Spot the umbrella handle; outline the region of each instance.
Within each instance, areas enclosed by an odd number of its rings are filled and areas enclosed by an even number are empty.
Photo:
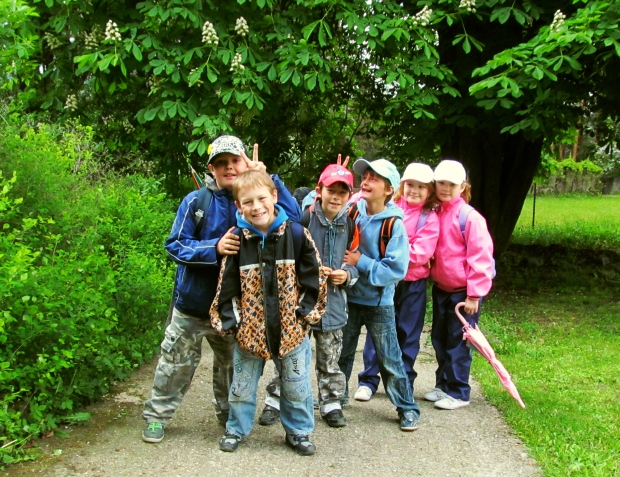
[[[464,326],[468,326],[469,324],[461,314],[459,310],[461,308],[465,306],[467,304],[464,302],[459,302],[455,307],[455,312],[457,316],[463,325]]]

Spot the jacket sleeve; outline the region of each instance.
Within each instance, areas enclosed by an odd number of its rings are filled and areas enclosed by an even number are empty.
[[[216,247],[220,237],[206,240],[201,240],[196,238],[196,228],[193,216],[198,195],[197,191],[191,193],[185,197],[178,209],[172,228],[171,232],[165,242],[165,248],[172,260],[179,264],[194,266],[212,266],[218,264]]]
[[[273,174],[272,177],[278,193],[278,204],[283,208],[290,220],[295,222],[300,223],[302,215],[301,214],[301,210],[297,201],[291,194],[277,174]]]
[[[304,237],[301,251],[297,266],[297,280],[299,288],[299,296],[298,305],[296,311],[297,316],[311,324],[315,324],[319,322],[326,309],[327,292],[326,277],[321,264],[319,253],[309,231],[304,228]]]
[[[487,295],[491,288],[494,271],[493,244],[485,219],[475,210],[468,214],[465,231],[465,237],[467,253],[466,260],[467,265],[466,269],[467,281],[467,295],[473,297],[483,297]]]
[[[373,259],[362,254],[356,266],[360,272],[367,274],[369,283],[376,287],[384,287],[390,284],[399,282],[405,277],[408,266],[408,237],[402,220],[396,220],[393,227],[392,236],[387,244],[385,256],[382,260]]]
[[[222,335],[230,334],[235,332],[241,322],[242,316],[240,299],[241,295],[241,288],[239,268],[237,255],[226,255],[222,261],[219,276],[216,294],[211,306],[210,311],[211,323],[216,332]]]
[[[418,266],[423,266],[427,264],[435,252],[440,230],[440,223],[437,215],[433,210],[428,215],[425,225],[409,238],[409,259],[411,265]]]
[[[347,272],[347,278],[344,284],[342,285],[346,288],[349,288],[353,286],[357,281],[359,277],[359,272],[357,268],[357,267],[350,265],[346,265],[346,264],[341,268]]]

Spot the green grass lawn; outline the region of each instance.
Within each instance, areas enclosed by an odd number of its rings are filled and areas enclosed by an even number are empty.
[[[495,404],[538,462],[546,477],[583,476],[620,477],[620,255],[611,252],[620,251],[620,196],[577,196],[537,197],[536,227],[531,228],[531,197],[526,203],[513,239],[514,246],[498,262],[498,272],[492,292],[484,303],[481,327],[496,351],[497,355],[511,373],[527,408],[522,410],[502,386],[491,366],[478,354],[474,359],[473,374],[479,380],[488,399]]]
[[[533,197],[528,195],[513,234],[513,243],[526,244],[538,243],[542,245],[556,244],[560,243],[575,248],[582,248],[599,250],[604,249],[620,251],[620,195],[606,195],[594,196],[578,194],[569,194],[558,196],[538,196],[536,200],[534,220],[534,227],[532,227],[533,203]]]

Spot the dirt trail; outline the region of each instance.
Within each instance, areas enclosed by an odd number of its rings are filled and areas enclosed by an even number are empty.
[[[358,475],[366,477],[391,475],[435,477],[495,477],[540,476],[540,470],[523,445],[511,432],[498,411],[483,398],[478,385],[474,381],[470,407],[454,411],[439,411],[422,399],[422,394],[433,387],[435,365],[432,349],[424,347],[416,365],[418,373],[415,396],[422,410],[419,431],[406,433],[399,430],[397,415],[382,388],[368,403],[352,401],[345,411],[349,425],[340,429],[329,428],[318,415],[313,440],[317,446],[317,454],[311,457],[299,457],[283,443],[284,432],[280,424],[269,427],[256,425],[250,437],[233,454],[220,452],[217,441],[223,433],[215,418],[211,403],[211,352],[205,344],[203,360],[196,374],[193,385],[175,418],[167,428],[165,440],[157,445],[142,443],[140,434],[144,424],[141,418],[142,402],[149,393],[153,377],[154,362],[141,368],[130,381],[118,386],[100,403],[87,410],[94,415],[89,425],[63,428],[71,437],[65,439],[54,437],[37,442],[44,456],[36,461],[12,466],[0,472],[0,476],[20,477],[38,475],[54,477],[153,476],[183,477],[228,476],[341,476]],[[360,348],[354,370],[353,393],[362,361]],[[263,389],[272,369],[269,363],[259,386]],[[261,410],[264,396],[261,392],[257,414]],[[365,342],[362,334],[359,346]]]

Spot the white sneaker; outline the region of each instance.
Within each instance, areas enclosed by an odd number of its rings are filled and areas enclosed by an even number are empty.
[[[424,394],[424,399],[428,401],[435,402],[439,401],[449,396],[439,388],[434,388],[433,390]]]
[[[354,396],[354,399],[358,401],[369,401],[373,394],[372,390],[369,387],[361,385],[363,386],[359,386]]]
[[[434,403],[434,407],[441,409],[448,410],[453,410],[467,406],[471,403],[469,401],[465,401],[458,399],[456,399],[448,395],[448,396]]]

